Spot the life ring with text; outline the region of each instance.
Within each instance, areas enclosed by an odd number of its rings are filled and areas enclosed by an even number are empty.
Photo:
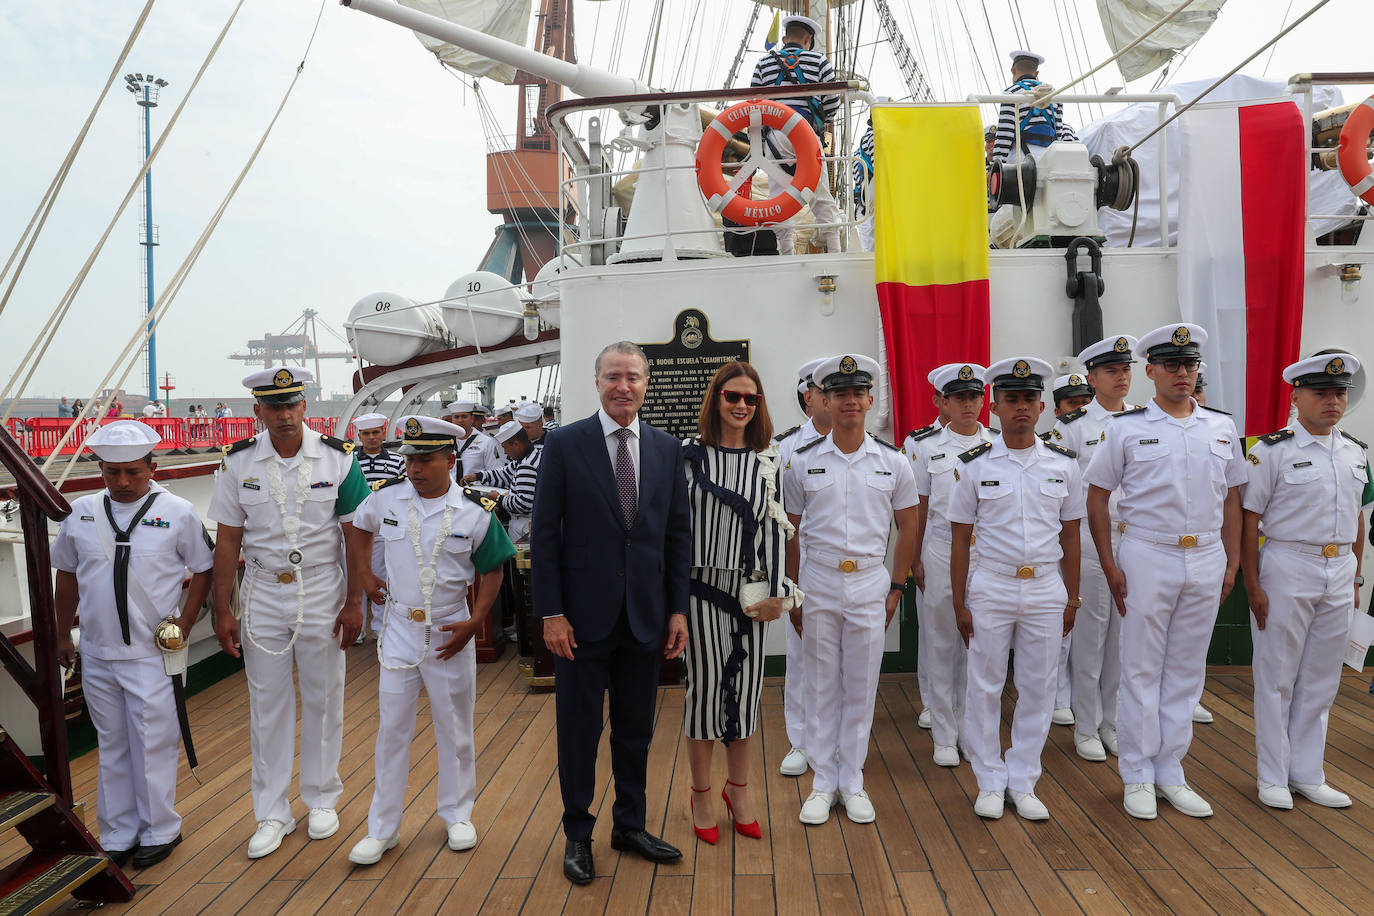
[[[1374,96],[1371,96],[1350,112],[1339,136],[1338,161],[1340,172],[1353,193],[1367,203],[1374,204],[1374,174],[1368,156],[1368,150],[1371,131],[1374,131]]]
[[[696,167],[698,184],[710,208],[739,225],[754,226],[780,222],[794,216],[813,198],[820,179],[822,164],[820,141],[805,117],[787,105],[767,100],[748,100],[729,107],[714,118],[704,131],[696,152]],[[727,142],[738,132],[754,127],[753,135],[760,137],[759,143],[751,145],[750,157],[741,167],[741,174],[751,175],[759,166],[749,167],[763,156],[763,151],[752,147],[764,145],[758,127],[769,127],[782,133],[792,145],[796,158],[795,174],[775,195],[766,200],[752,200],[747,193],[732,190],[723,170],[721,157]]]

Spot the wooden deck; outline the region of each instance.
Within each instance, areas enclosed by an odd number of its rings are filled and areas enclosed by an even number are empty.
[[[1038,794],[1051,810],[1051,821],[1032,825],[1009,813],[999,822],[982,822],[971,810],[977,787],[967,764],[948,771],[931,763],[931,738],[915,726],[917,691],[914,675],[883,677],[865,779],[878,813],[876,825],[856,826],[838,815],[822,827],[805,828],[796,817],[810,780],[778,776],[777,765],[786,748],[779,681],[765,688],[762,733],[751,784],[764,817],[764,840],[736,839],[723,828],[719,846],[698,845],[689,830],[687,756],[681,736],[682,690],[659,691],[659,725],[650,758],[649,827],[685,850],[682,863],[658,868],[608,848],[609,816],[598,822],[594,849],[600,877],[589,887],[575,889],[562,877],[553,696],[528,693],[511,657],[479,669],[477,703],[478,795],[474,819],[481,838],[473,852],[447,851],[443,824],[433,814],[435,746],[423,698],[400,845],[373,868],[353,868],[345,855],[365,832],[377,711],[375,654],[370,643],[350,651],[339,832],[325,841],[309,841],[302,823],[273,856],[250,862],[243,851],[252,830],[246,692],[241,673],[190,699],[205,785],[194,782],[183,761],[179,786],[185,841],[165,863],[131,875],[140,890],[130,913],[518,913],[679,913],[1078,912],[1369,913],[1374,862],[1374,703],[1365,677],[1347,673],[1331,716],[1327,777],[1356,800],[1353,808],[1335,812],[1299,799],[1291,812],[1273,812],[1256,801],[1249,669],[1212,669],[1204,700],[1217,722],[1199,727],[1187,765],[1190,780],[1218,809],[1211,820],[1192,820],[1161,802],[1159,820],[1139,823],[1125,815],[1114,764],[1087,764],[1073,753],[1070,728],[1053,727]],[[74,762],[73,781],[94,822],[95,753]],[[598,805],[609,815],[609,775],[603,735]],[[14,841],[0,849],[0,862],[16,855]]]

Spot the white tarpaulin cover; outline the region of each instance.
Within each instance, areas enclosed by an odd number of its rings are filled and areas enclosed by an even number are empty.
[[[1091,153],[1109,162],[1116,148],[1133,143],[1158,123],[1158,104],[1140,102],[1089,124],[1078,132]],[[1156,247],[1160,245],[1158,159],[1160,135],[1154,136],[1132,152],[1140,167],[1139,212],[1134,247]],[[1330,215],[1355,214],[1359,203],[1336,171],[1312,171],[1309,184],[1309,213]],[[1272,98],[1283,94],[1286,83],[1239,75],[1232,77],[1207,96],[1208,101]],[[1162,132],[1167,138],[1169,245],[1177,244],[1177,226],[1180,140],[1177,120]],[[1105,208],[1099,210],[1099,221],[1109,246],[1125,247],[1131,231],[1131,210],[1117,211]],[[1213,81],[1209,79],[1174,84],[1159,91],[1177,94],[1183,102],[1192,100]],[[1342,104],[1340,90],[1334,87],[1315,87],[1314,112]],[[1339,226],[1343,220],[1314,221],[1313,228],[1318,236]]]
[[[398,0],[403,5],[520,45],[527,42],[533,0]],[[485,77],[506,84],[513,82],[515,74],[514,68],[425,35],[415,33],[421,44],[436,55],[444,64],[474,76]]]
[[[1211,27],[1226,0],[1195,0],[1189,7],[1118,59],[1117,65],[1127,83],[1167,64],[1176,53],[1191,46]],[[1096,0],[1105,36],[1114,53],[1129,44],[1183,4],[1187,0]]]

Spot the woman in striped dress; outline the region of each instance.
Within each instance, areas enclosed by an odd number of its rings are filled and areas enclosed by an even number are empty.
[[[716,740],[726,744],[727,780],[721,794],[738,834],[755,838],[762,836],[747,793],[751,738],[757,726],[764,659],[763,649],[766,624],[790,609],[800,592],[784,574],[786,538],[792,533],[777,492],[776,446],[771,442],[772,429],[757,371],[746,362],[725,363],[712,379],[699,414],[699,435],[683,445],[688,487],[693,517],[693,534],[685,722],[693,784],[691,805],[696,836],[714,845],[719,836],[711,793],[711,763]],[[768,597],[741,608],[740,588],[747,581],[766,583]]]

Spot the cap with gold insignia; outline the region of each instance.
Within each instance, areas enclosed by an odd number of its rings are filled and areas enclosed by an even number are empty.
[[[1208,335],[1205,329],[1198,325],[1189,323],[1180,323],[1158,327],[1139,338],[1138,346],[1146,355],[1148,362],[1157,362],[1167,359],[1190,358],[1201,358],[1201,349],[1206,343]]]
[[[1095,396],[1095,390],[1088,382],[1084,375],[1076,373],[1060,376],[1055,379],[1053,385],[1053,398],[1058,401],[1068,398],[1087,396],[1091,397]]]
[[[518,421],[511,420],[503,424],[493,435],[498,442],[503,444],[511,439],[517,434],[523,431],[523,428]]]
[[[457,437],[464,435],[462,428],[454,424],[437,418],[425,416],[408,416],[401,419],[398,424],[402,435],[401,444],[398,450],[402,455],[418,455],[455,447]]]
[[[1301,360],[1285,368],[1283,372],[1283,379],[1296,388],[1307,388],[1324,389],[1353,387],[1355,374],[1360,370],[1361,362],[1357,357],[1349,353],[1339,351],[1321,354]]]
[[[1033,357],[1011,357],[992,364],[988,369],[987,374],[995,390],[1025,390],[1044,391],[1046,381],[1053,378],[1053,369],[1049,363]]]
[[[797,391],[804,394],[809,387],[819,387],[813,378],[813,373],[821,364],[825,362],[825,358],[819,358],[808,361],[798,368],[798,380]]]
[[[812,34],[813,38],[819,33],[819,25],[815,20],[805,16],[799,15],[790,15],[783,18],[781,26],[784,33],[794,24],[800,25],[806,28]]]
[[[1101,340],[1087,347],[1078,354],[1077,358],[1088,370],[1115,363],[1134,363],[1133,351],[1137,349],[1139,342],[1135,337],[1128,335],[1115,335]]]
[[[537,402],[525,401],[518,405],[513,414],[515,420],[520,423],[542,423],[543,417],[543,410],[541,405]]]
[[[361,431],[373,430],[380,428],[385,430],[388,420],[387,416],[381,413],[368,413],[357,417],[353,420],[354,430]]]
[[[305,385],[314,380],[313,372],[305,368],[293,365],[279,365],[254,372],[243,378],[242,382],[261,403],[281,405],[293,404],[305,400]]]
[[[982,392],[986,384],[987,368],[975,363],[948,363],[933,370],[927,376],[928,382],[943,396],[948,396],[961,391],[975,391]]]
[[[121,463],[137,461],[151,454],[162,437],[149,426],[136,420],[120,420],[99,427],[85,440],[84,445],[92,451],[100,461],[110,463]]]
[[[871,388],[881,372],[878,362],[869,357],[856,354],[843,354],[826,358],[813,370],[812,377],[816,380],[823,391],[829,391],[854,387]]]
[[[461,413],[476,413],[478,405],[474,401],[470,400],[459,399],[446,404],[444,409],[449,415]]]
[[[1045,62],[1045,57],[1035,52],[1023,49],[1016,49],[1009,52],[1009,57],[1014,63],[1022,59],[1029,59],[1035,62],[1037,66]]]

